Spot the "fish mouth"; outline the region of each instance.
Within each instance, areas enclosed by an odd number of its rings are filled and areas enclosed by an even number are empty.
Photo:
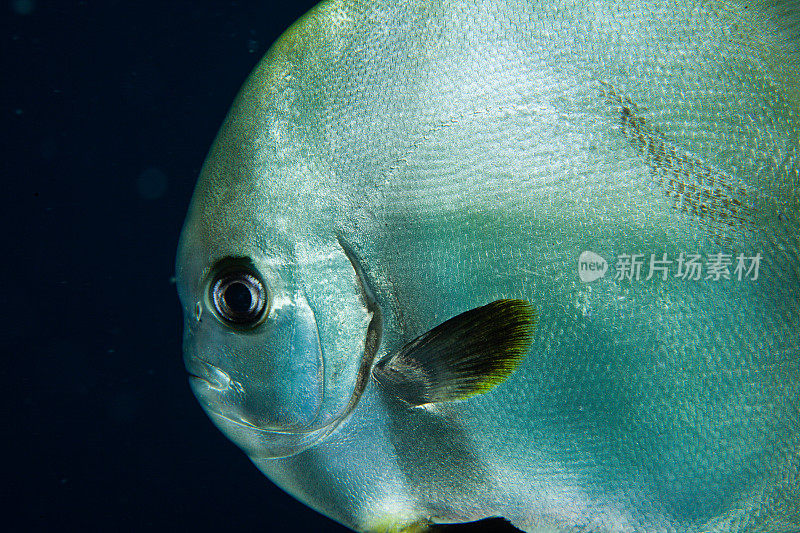
[[[346,405],[330,419],[319,422],[319,412],[308,425],[278,427],[261,425],[250,422],[234,410],[225,413],[213,407],[217,402],[201,401],[205,411],[219,429],[235,442],[252,458],[281,458],[295,455],[319,443],[349,419],[356,407],[368,382],[379,344],[382,331],[382,319],[380,311],[375,311],[372,316],[367,332],[364,351],[353,390]],[[229,389],[236,389],[236,384],[223,371],[203,361],[202,367],[214,370],[199,375],[190,370],[187,371],[192,388],[196,396],[203,398],[203,388],[224,392]]]
[[[226,426],[232,424],[245,428],[270,433],[287,433],[306,432],[319,417],[320,413],[319,406],[310,414],[308,423],[271,424],[265,421],[254,420],[242,414],[242,404],[246,395],[244,386],[239,382],[232,379],[229,374],[220,368],[199,358],[193,357],[186,364],[187,368],[186,373],[192,390],[206,412],[217,424]]]
[[[186,373],[190,381],[195,380],[199,380],[206,383],[212,389],[219,391],[224,391],[230,388],[232,381],[229,375],[219,368],[201,359],[194,357],[187,365]]]

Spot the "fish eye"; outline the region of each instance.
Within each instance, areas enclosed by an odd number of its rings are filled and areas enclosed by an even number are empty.
[[[268,294],[264,283],[249,261],[229,259],[221,261],[222,268],[218,268],[209,287],[209,301],[214,311],[221,320],[229,326],[249,328],[257,325],[266,314],[268,303]]]

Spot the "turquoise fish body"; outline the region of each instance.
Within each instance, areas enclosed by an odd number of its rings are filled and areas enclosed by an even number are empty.
[[[254,70],[232,107],[204,165],[181,238],[177,264],[178,287],[185,315],[184,357],[193,390],[211,419],[273,482],[313,508],[356,531],[420,531],[431,525],[501,516],[523,531],[800,531],[800,192],[798,8],[732,1],[415,1],[332,1],[321,4],[289,29]],[[529,301],[539,317],[526,354],[505,381],[462,399],[410,406],[373,378],[373,365],[431,329],[471,309],[505,299]]]

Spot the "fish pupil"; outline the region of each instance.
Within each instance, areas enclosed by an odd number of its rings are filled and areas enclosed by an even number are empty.
[[[250,289],[242,282],[234,282],[228,286],[224,293],[223,297],[227,306],[231,312],[237,315],[247,315],[252,310],[253,300]]]

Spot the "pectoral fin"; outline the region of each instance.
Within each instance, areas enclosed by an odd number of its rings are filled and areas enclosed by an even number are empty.
[[[459,400],[488,391],[510,376],[530,349],[538,314],[528,301],[514,299],[503,299],[459,314],[408,343],[400,351],[387,355],[373,367],[373,376],[385,391],[414,406],[430,403]]]

